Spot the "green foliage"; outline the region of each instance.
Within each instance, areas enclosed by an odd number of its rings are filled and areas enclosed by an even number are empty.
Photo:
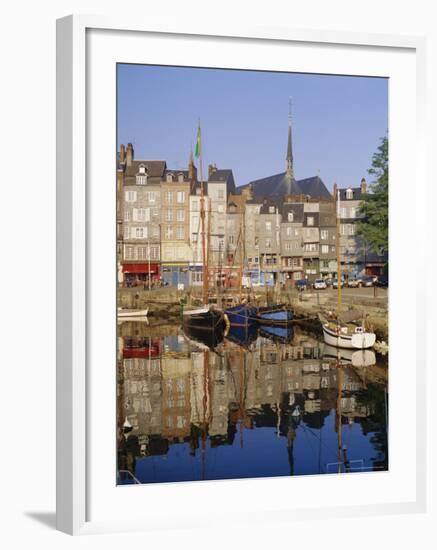
[[[364,219],[358,224],[358,233],[372,250],[381,255],[388,252],[388,174],[389,170],[388,165],[388,138],[384,137],[372,159],[372,167],[367,171],[373,178],[371,185],[371,192],[363,196],[363,200],[360,209],[360,213],[364,215]]]

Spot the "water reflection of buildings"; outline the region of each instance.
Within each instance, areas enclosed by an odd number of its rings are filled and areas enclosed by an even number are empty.
[[[332,410],[338,410],[339,386],[337,362],[323,355],[323,345],[306,335],[296,336],[289,345],[259,338],[249,352],[230,342],[225,342],[218,352],[194,347],[179,335],[157,338],[126,335],[120,338],[118,405],[120,434],[124,431],[123,437],[119,436],[119,454],[124,456],[124,464],[133,465],[136,456],[167,454],[170,444],[189,442],[193,455],[199,447],[199,440],[209,439],[211,446],[232,444],[238,431],[240,442],[243,446],[243,428],[249,429],[265,426],[276,427],[278,436],[286,437],[290,449],[293,443],[298,422],[302,418],[307,426],[320,429]],[[347,363],[342,368],[340,395],[341,422],[350,424],[372,415],[372,403],[359,401],[360,392],[366,388],[365,369],[358,369]]]

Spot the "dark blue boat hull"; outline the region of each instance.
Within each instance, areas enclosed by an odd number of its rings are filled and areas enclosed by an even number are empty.
[[[245,304],[240,304],[224,310],[226,315],[227,315],[230,325],[236,327],[240,327],[255,326],[257,322],[256,313],[256,309]]]

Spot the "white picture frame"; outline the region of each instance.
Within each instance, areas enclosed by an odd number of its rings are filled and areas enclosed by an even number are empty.
[[[91,227],[96,215],[92,189],[89,184],[93,168],[86,163],[89,143],[88,119],[93,103],[90,98],[89,81],[93,64],[88,62],[89,42],[86,34],[92,31],[105,31],[113,42],[118,40],[117,33],[129,33],[132,39],[148,35],[163,43],[183,37],[199,40],[221,40],[231,48],[233,44],[264,47],[311,44],[318,48],[339,47],[346,49],[359,49],[366,55],[378,51],[392,51],[414,57],[414,85],[416,101],[412,106],[409,123],[414,125],[415,166],[410,168],[417,192],[424,191],[425,172],[424,139],[425,41],[420,37],[343,33],[279,28],[223,27],[181,28],[166,24],[152,25],[133,19],[113,19],[102,17],[75,15],[58,20],[57,25],[57,412],[57,528],[71,535],[114,530],[145,529],[165,525],[158,512],[152,519],[144,511],[135,516],[121,517],[114,521],[115,510],[106,517],[103,508],[96,521],[90,513],[90,502],[100,500],[89,495],[95,471],[91,448],[90,414],[93,399],[92,378],[92,345],[95,331],[90,332],[96,312],[93,302],[92,264],[89,251],[92,247]],[[425,288],[418,284],[416,293],[408,306],[415,314],[414,342],[409,349],[415,367],[414,392],[415,415],[412,421],[416,436],[414,473],[409,490],[415,496],[402,499],[388,493],[375,504],[368,500],[361,504],[359,498],[353,503],[313,508],[280,502],[276,508],[264,509],[261,503],[254,504],[257,516],[261,513],[272,518],[276,515],[283,519],[289,511],[296,518],[336,515],[356,515],[424,511],[426,503],[425,423],[418,420],[426,417],[425,386],[426,371],[424,314]],[[254,481],[246,480],[242,482],[204,482],[188,489],[186,484],[174,484],[190,492],[192,501],[202,500],[209,490],[221,500],[229,490],[250,495]],[[156,485],[150,491],[157,499],[163,491],[171,501],[175,498],[174,488]],[[426,226],[415,208],[412,239]],[[280,488],[277,480],[261,481],[263,490],[268,494]],[[167,59],[175,58],[175,64],[181,64],[170,45],[163,56]],[[296,481],[301,490],[306,482],[313,491],[314,480],[301,478]],[[324,476],[331,478],[325,482],[334,490],[339,480],[336,476]],[[395,199],[395,213],[409,202]],[[204,525],[207,519],[199,517],[192,525]],[[422,246],[417,251],[417,265],[421,264]],[[391,118],[389,131],[399,131]],[[174,512],[169,521],[179,522]],[[400,290],[394,285],[392,292],[394,296]],[[390,305],[395,307],[395,300],[390,296]],[[111,242],[102,254],[111,250]]]

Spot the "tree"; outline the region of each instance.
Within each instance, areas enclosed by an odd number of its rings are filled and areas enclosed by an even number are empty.
[[[358,225],[357,232],[364,240],[371,250],[381,255],[388,252],[388,143],[388,137],[383,137],[376,153],[374,153],[372,160],[372,166],[368,171],[369,175],[373,176],[374,180],[371,184],[371,192],[363,195],[359,213],[364,216]]]

